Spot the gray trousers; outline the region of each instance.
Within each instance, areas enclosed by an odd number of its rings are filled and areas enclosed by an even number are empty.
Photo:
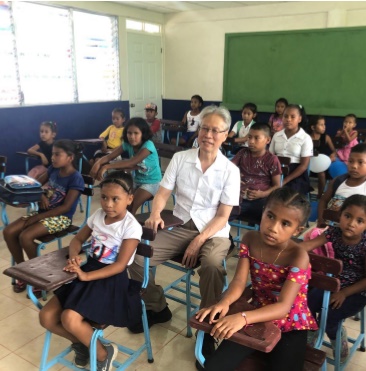
[[[206,241],[199,251],[200,266],[197,273],[200,275],[199,284],[201,299],[200,308],[209,306],[216,302],[219,298],[223,290],[225,271],[222,265],[222,261],[227,255],[230,244],[229,238],[214,237]],[[156,239],[150,243],[154,247],[153,256],[150,260],[150,266],[154,267],[176,256],[183,255],[189,244],[199,233],[193,222],[191,220],[182,226],[176,227],[170,230],[162,230],[157,233]],[[150,269],[149,283],[143,297],[147,310],[151,310],[158,313],[166,307],[166,301],[162,287],[155,284],[155,280]],[[136,255],[134,262],[128,269],[132,279],[143,281],[143,258]]]

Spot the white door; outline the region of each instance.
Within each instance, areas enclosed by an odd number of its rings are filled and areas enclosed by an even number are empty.
[[[158,117],[161,118],[162,108],[162,67],[161,36],[150,35],[134,33],[127,33],[128,69],[129,91],[130,113],[130,117],[145,117],[144,107],[147,103],[151,102],[156,104],[158,108]]]

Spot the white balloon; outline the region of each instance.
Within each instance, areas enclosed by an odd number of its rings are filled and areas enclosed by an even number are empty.
[[[310,162],[310,171],[317,173],[323,172],[327,170],[331,164],[331,159],[327,156],[323,154],[319,154],[318,156],[311,157]]]

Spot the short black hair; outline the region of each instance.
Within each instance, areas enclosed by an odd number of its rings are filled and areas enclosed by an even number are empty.
[[[354,118],[354,119],[357,124],[357,118],[355,114],[351,113],[350,113],[346,115],[345,114],[345,118],[349,117]]]
[[[131,174],[126,172],[122,170],[118,171],[114,171],[106,175],[99,185],[100,188],[102,189],[105,184],[107,184],[114,183],[119,185],[129,194],[133,194],[133,179]]]
[[[112,113],[118,113],[123,117],[121,118],[125,118],[125,114],[122,108],[118,107],[116,109],[115,107],[112,111]]]
[[[242,108],[242,112],[245,108],[247,108],[253,112],[253,114],[256,114],[257,112],[257,105],[253,103],[249,102],[247,103],[245,103]]]
[[[200,95],[193,95],[191,98],[191,100],[194,99],[198,100],[200,103],[202,107],[204,102],[203,99]]]
[[[250,128],[250,130],[255,130],[262,131],[267,135],[265,136],[271,137],[271,129],[267,123],[261,123],[257,122],[259,123],[254,123]]]
[[[358,206],[362,208],[366,214],[366,196],[364,195],[358,194],[354,194],[345,199],[345,200],[342,205],[340,210],[341,212],[342,213],[347,207],[352,206]]]
[[[130,143],[128,142],[127,133],[128,129],[130,126],[134,126],[138,128],[141,131],[142,135],[142,143],[144,143],[149,140],[153,137],[153,134],[148,124],[147,124],[146,120],[140,117],[136,117],[128,120],[123,131],[123,141],[127,143]]]
[[[302,220],[300,221],[300,225],[304,225],[307,222],[311,212],[311,207],[309,202],[303,194],[296,191],[288,187],[282,187],[275,190],[271,193],[267,199],[265,207],[273,202],[278,202],[282,204],[286,207],[293,207],[298,209],[302,212],[303,216]]]

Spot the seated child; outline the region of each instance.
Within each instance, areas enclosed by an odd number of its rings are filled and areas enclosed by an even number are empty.
[[[351,148],[358,144],[357,138],[358,134],[357,130],[354,130],[357,124],[356,120],[358,120],[354,114],[349,114],[345,116],[342,130],[338,130],[336,136],[342,138],[345,144],[343,148],[337,150],[337,155],[339,159],[343,162],[347,163],[350,154]]]
[[[128,210],[134,215],[143,203],[155,196],[159,188],[159,184],[162,177],[158,154],[154,144],[151,140],[152,133],[146,121],[142,118],[137,117],[129,120],[126,124],[125,130],[123,134],[124,141],[123,145],[117,148],[111,153],[98,160],[94,165],[90,173],[91,176],[99,180],[103,180],[106,172],[113,170],[129,169],[137,167],[134,171],[134,199]],[[128,153],[129,159],[110,162],[119,156],[124,150]]]
[[[271,154],[266,148],[271,140],[271,133],[270,128],[267,124],[255,123],[251,127],[248,136],[248,147],[242,148],[233,158],[232,162],[239,167],[241,176],[241,203],[240,205],[241,211],[240,215],[250,217],[256,220],[260,221],[265,203],[267,198],[272,191],[280,187],[281,165],[276,155]]]
[[[288,105],[288,100],[284,98],[280,98],[276,101],[275,106],[275,112],[270,116],[268,124],[270,125],[272,133],[273,134],[284,129],[283,124],[282,118],[283,120],[283,114],[285,109]]]
[[[46,121],[41,123],[40,128],[40,137],[41,141],[33,146],[27,150],[28,154],[37,156],[41,158],[42,165],[38,165],[32,168],[28,173],[29,176],[35,179],[37,179],[45,173],[47,172],[47,168],[51,165],[52,149],[53,145],[57,132],[57,126],[55,122],[50,121]]]
[[[320,143],[318,147],[316,148],[319,154],[324,154],[330,157],[331,161],[336,161],[336,151],[330,136],[325,133],[326,129],[325,122],[325,118],[322,116],[316,116],[311,119],[310,124],[310,135],[313,140],[318,140]],[[318,181],[318,200],[322,195],[325,187],[326,181],[326,171],[317,173]]]
[[[92,325],[86,319],[97,323],[121,327],[134,325],[141,320],[142,311],[140,295],[141,283],[128,278],[127,267],[133,262],[136,250],[142,234],[142,228],[136,220],[127,210],[133,199],[133,181],[131,175],[119,170],[108,176],[100,183],[101,199],[101,207],[88,219],[87,223],[71,241],[69,249],[69,257],[63,270],[76,273],[78,277],[73,281],[58,288],[52,298],[41,310],[39,315],[41,325],[48,330],[70,341],[72,349],[75,353],[74,363],[76,367],[84,369],[89,361],[89,346],[93,333]],[[118,348],[114,343],[103,344],[98,340],[97,345],[97,370],[112,371],[112,364],[118,353]],[[91,246],[87,253],[88,258],[86,264],[81,266],[81,259],[78,254],[82,251],[82,245],[91,237]]]
[[[289,187],[305,195],[311,190],[310,179],[309,180],[308,169],[310,159],[313,155],[313,143],[311,137],[306,133],[302,127],[307,121],[307,117],[303,106],[294,104],[290,104],[285,109],[283,117],[284,129],[274,134],[268,151],[279,156],[291,158],[291,162],[289,168],[289,174],[283,179],[283,186]]]
[[[153,134],[153,136],[151,140],[155,143],[162,143],[162,134],[160,124],[160,120],[156,118],[157,114],[157,107],[158,106],[153,103],[147,103],[145,107],[146,121],[148,124]]]
[[[318,246],[326,243],[331,242],[333,246],[335,258],[343,261],[343,269],[339,277],[341,286],[340,292],[331,293],[326,326],[326,333],[329,338],[334,355],[337,330],[340,322],[344,319],[355,315],[364,309],[366,302],[366,268],[365,264],[366,258],[366,195],[354,194],[344,201],[341,208],[339,227],[331,227],[323,234],[313,240],[299,244],[309,252]],[[319,289],[313,289],[309,292],[308,299],[308,305],[314,317],[322,310],[323,291]],[[349,353],[346,328],[342,326],[341,355],[341,363],[345,361]]]
[[[24,261],[24,257],[23,250],[30,259],[37,257],[37,245],[35,239],[66,230],[71,224],[73,216],[76,210],[80,194],[84,189],[85,184],[82,175],[76,170],[77,164],[75,159],[80,150],[80,145],[70,140],[59,140],[54,143],[52,151],[52,165],[47,170],[38,180],[44,185],[48,182],[46,193],[42,197],[39,207],[39,212],[33,212],[29,215],[24,216],[10,223],[3,231],[5,240],[8,248],[17,265]],[[13,288],[13,292],[20,293],[26,289],[26,284],[21,281],[17,281]]]
[[[242,109],[242,121],[236,122],[228,135],[228,138],[235,138],[234,140],[235,144],[239,145],[239,148],[234,149],[234,153],[238,151],[242,147],[249,147],[247,142],[248,138],[248,134],[251,126],[255,123],[254,119],[257,114],[257,106],[253,103],[245,103]]]
[[[112,119],[113,125],[108,126],[106,130],[100,134],[99,138],[104,140],[102,144],[102,148],[94,153],[94,157],[90,161],[90,165],[93,166],[94,162],[98,159],[112,152],[112,150],[121,146],[123,141],[122,139],[123,133],[123,129],[124,131],[123,125],[125,121],[125,114],[121,108],[115,108],[112,112]]]
[[[362,143],[352,147],[347,166],[349,172],[336,178],[329,183],[327,190],[319,200],[318,209],[318,221],[317,223],[318,227],[324,226],[325,222],[323,219],[323,213],[325,209],[340,210],[343,203],[346,198],[354,194],[366,195],[366,143]]]
[[[204,345],[213,342],[215,338],[222,341],[218,348],[211,355],[205,354],[204,370],[213,371],[235,371],[242,361],[256,350],[230,341],[233,334],[249,325],[266,321],[272,321],[281,331],[281,339],[269,354],[263,353],[263,359],[269,362],[269,366],[265,370],[277,370],[296,371],[303,370],[308,330],[316,330],[318,327],[307,305],[308,281],[311,276],[311,268],[308,253],[290,238],[300,233],[310,214],[310,205],[304,195],[285,187],[273,191],[267,200],[260,225],[260,231],[248,231],[244,236],[240,246],[239,259],[234,278],[218,303],[207,308],[201,308],[195,317],[201,322],[208,316],[209,323],[214,325],[210,333],[204,334]],[[227,315],[230,305],[242,296],[246,287],[249,272],[252,284],[252,305],[256,308],[250,311]],[[196,363],[197,369],[202,369],[201,365]]]
[[[197,136],[198,130],[199,125],[200,127],[201,119],[200,114],[203,104],[203,100],[201,96],[197,95],[192,95],[191,100],[190,107],[191,105],[191,110],[186,112],[182,120],[183,124],[186,125],[187,131],[183,133],[179,140],[179,145],[191,147],[194,141]],[[176,144],[176,138],[171,138],[171,144]]]

